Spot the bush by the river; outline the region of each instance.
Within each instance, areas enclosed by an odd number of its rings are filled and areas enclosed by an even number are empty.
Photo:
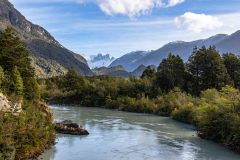
[[[200,102],[198,107],[195,113],[196,123],[198,131],[200,137],[208,139],[219,142],[224,144],[230,148],[239,152],[240,150],[240,91],[231,87],[224,87],[220,92],[215,89],[209,89],[203,92],[202,91]]]
[[[8,160],[6,159],[12,160],[16,159],[17,160],[23,160],[36,157],[46,149],[50,147],[54,144],[55,138],[55,134],[54,127],[52,121],[51,113],[46,113],[41,109],[40,104],[24,104],[24,111],[18,115],[14,115],[10,113],[6,113],[0,112],[0,160]],[[33,105],[36,107],[31,106]]]

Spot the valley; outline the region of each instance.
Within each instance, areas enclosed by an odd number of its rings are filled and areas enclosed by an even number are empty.
[[[230,5],[240,6],[239,2],[235,1],[223,2],[198,1],[194,3],[188,0],[143,0],[139,1],[121,0],[78,1],[52,0],[47,1],[29,0],[0,0],[0,160],[76,160],[80,159],[93,160],[125,160],[129,159],[140,160],[235,160],[240,159],[240,39],[239,23],[235,23],[238,13],[231,13],[225,9]],[[211,8],[205,8],[216,2],[216,10],[210,12]],[[42,26],[33,23],[28,18],[41,22]],[[166,39],[179,39],[165,44]],[[193,11],[186,13],[186,8]],[[219,14],[222,9],[225,14]],[[192,13],[198,9],[199,13]]]

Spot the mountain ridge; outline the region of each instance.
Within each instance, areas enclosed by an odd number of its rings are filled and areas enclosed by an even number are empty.
[[[82,56],[75,53],[69,50],[63,46],[46,30],[42,27],[34,24],[27,20],[8,0],[0,0],[0,29],[3,30],[8,26],[12,27],[20,38],[26,45],[32,56],[38,59],[52,60],[53,61],[66,69],[70,68],[74,68],[79,74],[84,75],[93,75],[93,74],[88,65],[86,60]],[[37,64],[34,64],[41,68],[44,73],[44,68],[43,68]],[[53,68],[51,68],[53,73],[55,72]]]
[[[240,47],[239,43],[240,39],[240,30],[229,35],[225,34],[218,34],[205,39],[201,39],[193,41],[188,42],[182,41],[177,41],[168,43],[164,45],[160,48],[156,50],[152,51],[149,51],[148,54],[142,55],[141,53],[135,52],[131,52],[127,54],[124,55],[113,62],[110,66],[111,67],[118,65],[121,65],[129,71],[131,72],[141,65],[150,66],[148,65],[153,65],[158,66],[162,60],[163,59],[167,57],[169,53],[181,55],[179,56],[186,62],[189,56],[191,55],[194,48],[197,47],[199,48],[203,46],[209,47],[210,46],[216,46],[217,50],[222,54],[224,53],[231,52],[240,55]],[[132,59],[136,59],[133,63]],[[140,51],[143,52],[145,51]]]

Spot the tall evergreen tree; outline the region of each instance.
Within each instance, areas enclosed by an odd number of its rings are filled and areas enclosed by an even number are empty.
[[[224,54],[223,57],[224,63],[227,69],[227,71],[230,76],[232,81],[233,81],[236,88],[240,88],[240,58],[237,56],[231,53],[227,53],[229,54]]]
[[[174,88],[175,87],[183,88],[184,84],[185,73],[185,65],[182,59],[177,54],[177,56],[170,54],[167,58],[162,61],[158,68],[157,77],[157,83],[163,91],[168,91]]]
[[[40,95],[39,86],[35,78],[34,69],[31,65],[31,60],[29,57],[29,53],[23,42],[16,36],[14,31],[13,29],[8,27],[4,32],[0,33],[0,64],[6,73],[8,73],[4,87],[6,91],[13,91],[18,95],[22,95],[27,99],[31,100],[35,100],[40,98]],[[23,86],[22,84],[23,81]]]
[[[36,79],[32,77],[31,78],[25,79],[24,88],[24,98],[28,100],[34,100],[38,101],[40,98],[40,87]]]
[[[199,95],[201,91],[206,89],[213,88],[220,89],[225,86],[225,85],[230,84],[230,79],[225,66],[221,57],[217,51],[215,47],[209,47],[208,49],[205,47],[203,47],[200,49],[195,48],[192,55],[190,57],[188,61],[187,67],[192,76],[193,89],[195,95]]]
[[[73,68],[70,68],[67,73],[64,77],[64,78],[63,82],[64,80],[63,86],[64,84],[63,88],[68,91],[70,91],[77,90],[82,88],[84,84],[84,79],[79,75],[77,73]]]
[[[19,69],[18,70],[22,76],[23,77],[33,77],[34,75],[34,70],[32,66],[31,65],[31,61],[29,57],[29,54],[25,46],[15,34],[13,30],[14,29],[8,28],[5,31],[5,32],[0,33],[0,66],[2,66],[5,71],[7,71],[11,72],[15,66]]]
[[[14,67],[12,71],[11,70],[11,74],[10,76],[12,80],[11,81],[11,89],[12,93],[14,93],[18,96],[22,96],[23,94],[23,81],[19,71],[18,71],[17,67]]]

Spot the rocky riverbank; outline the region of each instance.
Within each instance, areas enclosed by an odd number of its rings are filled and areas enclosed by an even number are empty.
[[[65,121],[57,123],[55,123],[55,129],[57,133],[65,134],[76,135],[87,135],[90,133],[86,130],[81,128],[78,124],[74,123],[73,122],[69,120],[65,120]]]

